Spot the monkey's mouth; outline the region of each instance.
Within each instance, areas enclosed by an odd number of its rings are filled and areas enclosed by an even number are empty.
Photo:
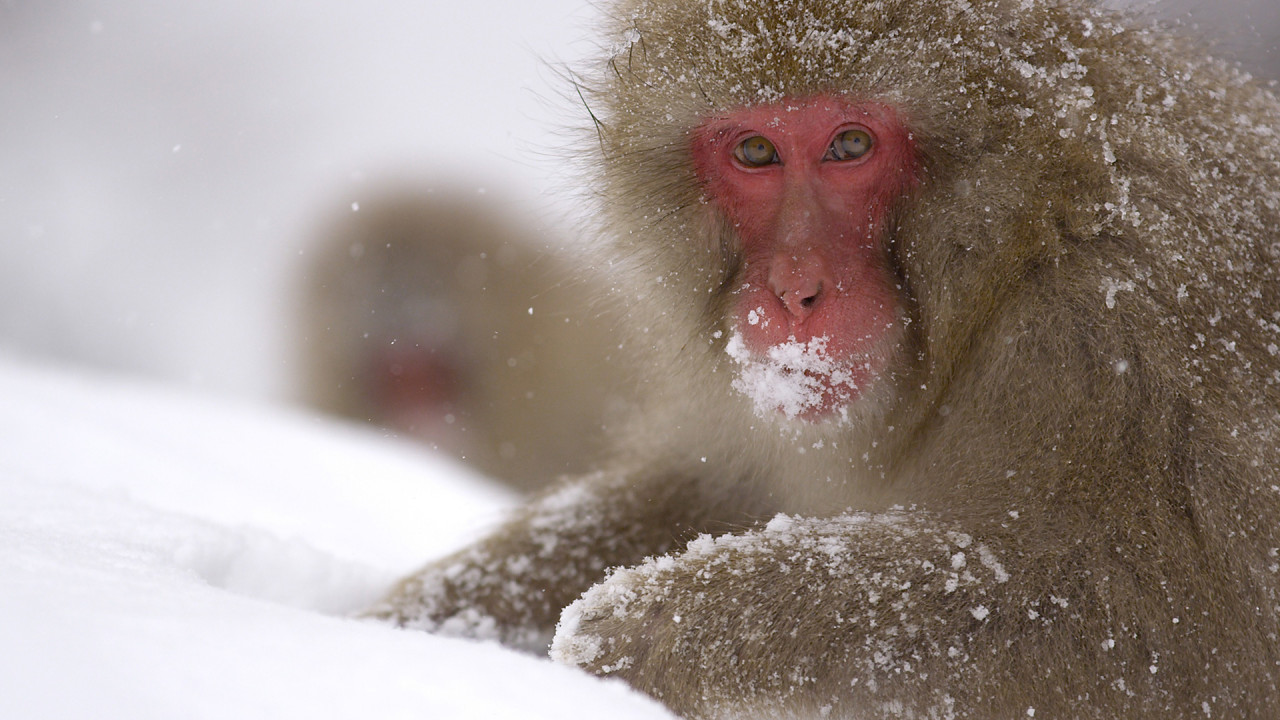
[[[758,417],[769,419],[780,413],[790,420],[822,421],[859,397],[859,381],[870,371],[869,362],[862,365],[834,358],[828,351],[828,337],[820,336],[801,343],[793,337],[788,341],[769,346],[764,353],[751,352],[740,334],[732,333],[725,350],[740,368],[731,386],[751,400]]]

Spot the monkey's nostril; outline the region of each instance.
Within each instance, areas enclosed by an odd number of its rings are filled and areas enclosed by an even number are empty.
[[[775,291],[789,313],[797,319],[804,320],[817,302],[822,293],[823,283],[819,281],[806,287],[781,289],[775,287]]]
[[[812,307],[823,290],[823,282],[819,281],[810,293],[807,293],[800,301],[801,307],[808,309]]]

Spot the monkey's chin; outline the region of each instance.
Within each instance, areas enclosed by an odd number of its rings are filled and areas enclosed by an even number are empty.
[[[768,421],[780,418],[812,424],[828,422],[843,422],[849,420],[849,409],[862,395],[862,388],[874,374],[870,360],[834,358],[828,351],[828,338],[824,336],[801,342],[794,339],[767,347],[763,352],[754,352],[748,348],[742,336],[734,332],[726,345],[726,351],[738,366],[738,374],[732,383],[733,388],[751,400],[757,416]]]

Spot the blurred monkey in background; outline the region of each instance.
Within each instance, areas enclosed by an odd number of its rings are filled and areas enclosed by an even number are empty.
[[[299,345],[305,399],[321,409],[386,427],[424,441],[524,490],[539,487],[561,474],[586,469],[606,427],[625,405],[619,375],[609,359],[619,342],[609,312],[591,301],[604,293],[570,271],[562,255],[546,249],[547,241],[502,212],[495,212],[493,196],[404,189],[378,193],[327,227],[304,277],[301,307],[303,333]]]

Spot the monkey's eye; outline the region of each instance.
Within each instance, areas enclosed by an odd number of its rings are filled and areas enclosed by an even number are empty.
[[[752,136],[739,144],[733,151],[734,157],[743,164],[749,167],[761,167],[779,162],[776,149],[773,143],[763,136]]]
[[[840,161],[860,158],[872,148],[872,139],[869,133],[860,129],[849,129],[836,136],[828,150],[826,159]]]

